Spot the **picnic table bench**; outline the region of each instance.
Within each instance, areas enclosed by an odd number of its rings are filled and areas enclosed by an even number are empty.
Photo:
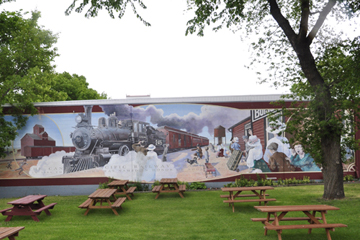
[[[87,209],[84,215],[87,215],[91,208],[92,209],[112,209],[115,215],[119,215],[115,208],[119,208],[122,209],[121,205],[125,202],[126,198],[124,197],[120,198],[116,198],[115,195],[117,189],[99,189],[90,195],[89,195],[87,200],[78,206],[80,208]],[[96,206],[97,203],[100,203],[100,205]],[[107,203],[107,205],[103,205],[103,203]],[[111,203],[111,200],[113,200],[113,203]],[[112,197],[114,199],[109,199]]]
[[[275,188],[268,186],[258,186],[254,187],[225,187],[220,189],[224,192],[229,192],[229,194],[225,195],[220,195],[221,198],[227,198],[227,200],[223,200],[224,203],[228,203],[232,208],[233,212],[235,211],[234,208],[234,203],[247,202],[259,202],[259,206],[263,201],[265,206],[266,206],[267,202],[272,201],[276,201],[276,199],[274,198],[267,198],[265,197],[270,195],[265,193],[268,190],[272,190]],[[240,200],[235,198],[239,198],[242,197],[259,197],[256,199],[244,199]],[[254,193],[252,194],[240,194],[244,191],[250,191]]]
[[[30,195],[7,203],[13,205],[13,207],[1,210],[0,211],[2,214],[7,216],[6,220],[4,221],[9,221],[11,220],[13,216],[17,215],[18,216],[23,216],[28,215],[32,217],[34,221],[39,221],[39,220],[36,215],[40,215],[43,210],[47,215],[51,215],[51,214],[48,209],[53,209],[54,207],[57,203],[52,203],[48,205],[43,205],[45,204],[41,201],[48,195]]]
[[[26,227],[0,227],[0,239],[3,239],[8,238],[10,240],[15,240],[15,237],[18,236],[20,230],[24,229]]]
[[[308,229],[308,233],[310,234],[312,229],[317,228],[324,228],[326,232],[327,238],[329,240],[331,240],[330,230],[334,231],[336,227],[347,227],[347,225],[339,223],[331,224],[327,223],[325,215],[328,210],[339,210],[339,208],[327,205],[293,205],[291,206],[254,206],[257,210],[268,213],[266,218],[252,218],[251,221],[261,221],[264,225],[265,230],[264,235],[267,235],[267,230],[273,230],[277,231],[278,239],[279,240],[283,239],[281,237],[282,230],[295,229]],[[308,224],[281,225],[279,223],[282,221],[308,221]],[[283,217],[289,212],[303,212],[307,217]],[[321,217],[316,217],[316,212],[320,212]],[[271,217],[272,214],[275,217]],[[322,223],[319,221],[322,220]]]
[[[162,185],[154,186],[154,189],[153,187],[152,192],[157,193],[156,197],[154,198],[156,199],[159,197],[160,193],[167,192],[176,192],[183,198],[184,198],[183,194],[186,190],[186,185],[178,185],[177,180],[178,182],[177,178],[164,178],[160,180],[160,184]]]
[[[115,194],[119,195],[123,194],[124,196],[125,194],[128,199],[128,200],[132,200],[131,197],[132,196],[134,196],[134,194],[133,194],[137,187],[136,186],[128,187],[127,183],[128,185],[129,180],[115,180],[108,184],[109,188],[116,189],[117,189],[116,193]]]

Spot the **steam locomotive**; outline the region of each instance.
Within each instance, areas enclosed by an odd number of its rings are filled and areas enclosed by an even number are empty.
[[[166,138],[165,134],[152,127],[149,123],[130,119],[119,121],[116,116],[110,116],[107,120],[105,117],[99,118],[98,125],[96,128],[91,124],[92,106],[84,106],[85,110],[85,113],[79,113],[75,120],[77,124],[74,131],[70,136],[75,147],[75,154],[72,156],[63,156],[62,161],[64,166],[63,173],[75,172],[102,166],[108,163],[109,160],[113,154],[118,154],[122,156],[126,155],[132,148],[132,144],[142,141],[146,147],[150,144],[156,145],[156,150],[159,154],[164,150],[164,146],[166,142]]]

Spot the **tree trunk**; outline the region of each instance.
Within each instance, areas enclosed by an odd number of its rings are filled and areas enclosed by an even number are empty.
[[[311,52],[310,46],[318,30],[322,25],[323,21],[336,3],[334,0],[329,1],[321,14],[321,18],[317,23],[315,30],[308,35],[308,29],[309,1],[302,1],[301,9],[302,13],[301,22],[301,26],[297,35],[293,29],[288,20],[283,16],[276,0],[268,0],[270,7],[270,12],[287,37],[291,45],[296,53],[303,72],[307,80],[313,88],[315,96],[314,101],[319,104],[315,111],[317,119],[313,119],[313,121],[327,122],[329,116],[334,113],[333,102],[329,88],[317,68],[315,60]],[[328,122],[328,126],[321,126],[321,130],[325,133],[321,138],[321,149],[323,156],[323,170],[324,190],[323,199],[339,199],[345,197],[343,185],[343,174],[340,150],[340,135],[336,133],[337,127]]]
[[[323,170],[324,190],[323,198],[328,200],[335,199],[341,199],[345,197],[344,189],[343,184],[343,171],[341,158],[340,151],[340,135],[332,139],[328,138],[322,139],[322,143],[321,143],[324,156]]]

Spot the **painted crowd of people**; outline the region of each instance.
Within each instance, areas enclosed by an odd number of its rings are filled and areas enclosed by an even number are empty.
[[[230,146],[229,147],[231,151],[236,150],[242,151],[245,160],[248,168],[253,169],[252,172],[274,172],[303,171],[321,171],[319,167],[315,164],[314,160],[309,154],[304,152],[302,146],[299,142],[295,142],[291,148],[286,137],[281,136],[281,133],[285,131],[286,127],[285,123],[278,121],[274,122],[271,122],[269,127],[265,129],[269,133],[273,134],[273,138],[269,139],[264,154],[263,149],[260,139],[257,136],[253,134],[251,129],[248,129],[248,135],[242,137],[245,144],[243,151],[241,148],[238,137],[234,137]]]

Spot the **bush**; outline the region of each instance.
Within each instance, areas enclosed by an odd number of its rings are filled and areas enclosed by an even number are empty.
[[[108,178],[108,180],[107,181],[103,183],[99,183],[99,185],[98,189],[104,189],[108,188],[108,184],[116,179],[112,178]]]
[[[128,185],[129,187],[136,186],[136,190],[134,191],[147,191],[149,190],[149,186],[150,185],[139,182],[135,182],[133,183]]]
[[[200,182],[192,182],[189,187],[189,189],[194,189],[192,190],[201,189],[205,189],[207,188],[205,184],[206,183]]]
[[[353,181],[354,179],[355,178],[351,175],[345,175],[343,179],[345,181]]]

